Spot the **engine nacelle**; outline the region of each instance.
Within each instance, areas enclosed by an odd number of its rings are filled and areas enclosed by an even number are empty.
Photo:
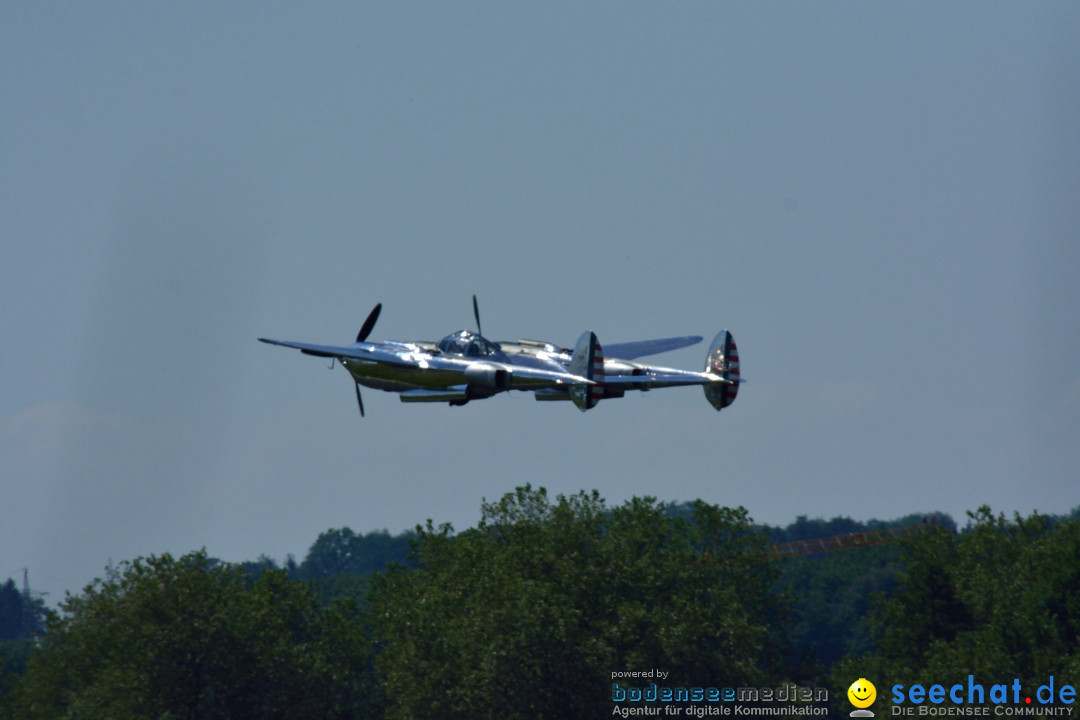
[[[478,362],[467,365],[464,374],[468,386],[477,386],[498,391],[510,389],[511,380],[511,371],[505,367],[488,363]]]

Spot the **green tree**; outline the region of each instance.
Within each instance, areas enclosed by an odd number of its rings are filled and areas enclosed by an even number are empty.
[[[43,601],[28,589],[24,592],[17,589],[14,581],[10,578],[0,586],[0,641],[26,638],[43,629],[46,613]]]
[[[392,537],[387,530],[358,534],[346,527],[339,529],[332,529],[322,533],[311,547],[298,572],[300,579],[317,580],[343,574],[361,576],[384,570],[388,566],[395,563],[407,563],[409,556],[409,542],[414,538],[411,532]]]
[[[200,551],[175,559],[167,554],[126,563],[76,596],[68,596],[53,616],[18,688],[19,718],[323,718],[363,716],[372,701],[367,639],[348,607],[321,608],[305,584],[288,580],[284,571],[264,569],[255,580],[238,566],[216,563]]]
[[[24,612],[22,595],[17,589],[13,580],[8,579],[6,583],[0,586],[0,641],[13,640],[24,635]]]
[[[969,673],[988,682],[1003,682],[1010,678],[1042,683],[1050,676],[1070,678],[1080,677],[1080,519],[1065,519],[1052,524],[1037,512],[1026,519],[1018,515],[1010,522],[984,506],[970,516],[970,525],[962,534],[938,533],[918,538],[908,545],[905,571],[895,594],[874,613],[874,622],[881,630],[873,653],[844,659],[834,672],[835,687],[842,688],[858,677],[884,677],[902,685],[944,683],[963,680]],[[885,710],[880,693],[878,704]]]
[[[309,550],[304,562],[296,569],[293,576],[307,581],[322,604],[329,604],[339,598],[352,599],[362,607],[365,603],[371,576],[393,564],[409,564],[410,542],[415,535],[410,532],[392,536],[385,530],[363,534],[358,534],[346,527],[322,532]]]
[[[9,579],[0,587],[0,720],[15,718],[12,699],[14,690],[25,670],[34,646],[33,636],[43,629],[46,613],[43,601],[27,589],[20,591],[13,580]]]
[[[880,546],[853,548],[849,550],[783,558],[776,561],[781,572],[776,589],[793,599],[790,630],[795,654],[792,660],[802,668],[801,678],[821,678],[833,664],[846,655],[869,652],[873,634],[867,617],[873,596],[890,594],[894,589],[901,571],[898,548],[894,543]]]
[[[673,684],[710,685],[718,682],[756,684],[775,680],[781,650],[772,629],[782,617],[782,606],[769,591],[776,570],[765,554],[765,538],[753,530],[745,511],[695,503],[691,519],[673,516],[652,498],[637,498],[609,511],[596,493],[559,496],[550,503],[545,490],[525,486],[493,503],[484,502],[478,527],[455,535],[449,525],[418,527],[417,570],[397,569],[376,577],[371,598],[373,626],[381,648],[375,664],[388,700],[387,717],[503,718],[590,717],[610,713],[612,671],[662,669],[669,671]]]
[[[23,638],[12,640],[0,640],[0,720],[13,720],[17,717],[14,705],[14,692],[20,679],[24,673],[33,648],[33,641],[29,638]]]

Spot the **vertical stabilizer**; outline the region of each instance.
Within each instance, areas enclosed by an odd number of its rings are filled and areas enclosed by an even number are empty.
[[[583,411],[590,409],[598,403],[604,392],[603,383],[604,377],[602,349],[594,332],[586,331],[580,337],[575,347],[569,367],[569,373],[593,380],[596,384],[588,386],[584,385],[572,386],[569,391],[570,397],[576,406]]]
[[[703,388],[706,398],[715,409],[720,410],[731,405],[735,400],[741,380],[738,350],[730,332],[724,330],[716,335],[708,351],[704,372],[720,377],[717,381],[706,384]]]

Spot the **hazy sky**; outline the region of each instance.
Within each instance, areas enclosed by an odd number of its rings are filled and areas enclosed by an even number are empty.
[[[430,518],[463,529],[479,519],[479,505],[527,482],[561,494],[596,488],[613,505],[635,495],[745,506],[757,521],[786,525],[798,516],[882,518],[940,509],[962,522],[968,509],[1064,513],[1080,500],[1080,5],[1053,3],[451,3],[6,3],[0,23],[0,581],[30,567],[31,583],[54,602],[122,559],[202,548],[226,561],[305,554],[320,532],[337,527],[398,532]],[[359,419],[347,373],[321,359],[256,343],[257,336],[337,344],[349,342],[375,302],[385,306],[371,339],[434,339],[472,324],[473,292],[491,339],[537,338],[569,345],[587,328],[607,342],[732,330],[747,379],[734,406],[716,414],[696,387],[657,391],[604,402],[590,412],[517,394],[458,407],[401,404],[393,394],[366,391],[366,419]],[[653,359],[663,365],[700,369],[704,344]]]

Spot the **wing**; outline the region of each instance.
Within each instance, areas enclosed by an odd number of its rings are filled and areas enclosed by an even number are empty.
[[[339,360],[354,360],[369,364],[376,364],[398,368],[414,368],[418,364],[401,355],[408,350],[399,344],[387,343],[370,343],[358,342],[348,346],[333,346],[262,338],[258,338],[259,341],[269,344],[298,349],[305,354],[321,357],[335,358]]]
[[[700,336],[683,336],[677,337],[612,344],[603,346],[604,357],[629,360],[639,357],[657,354],[697,344],[704,339]]]
[[[459,376],[460,380],[470,381],[470,373],[474,370],[479,373],[477,377],[484,381],[483,370],[502,370],[505,374],[497,377],[507,385],[498,389],[526,389],[595,384],[592,380],[572,374],[558,367],[552,368],[523,367],[509,364],[475,359],[422,354],[422,365],[411,352],[417,348],[404,343],[367,343],[359,342],[349,346],[333,346],[259,338],[260,342],[296,349],[310,355],[360,361],[364,364],[376,364],[412,369],[418,372],[428,368],[451,372]],[[435,381],[438,388],[447,386],[445,382]],[[425,382],[417,377],[405,382]]]
[[[260,342],[297,349],[306,354],[323,357],[369,359],[376,346],[371,344],[359,343],[346,347],[321,345],[263,338],[257,338]]]

